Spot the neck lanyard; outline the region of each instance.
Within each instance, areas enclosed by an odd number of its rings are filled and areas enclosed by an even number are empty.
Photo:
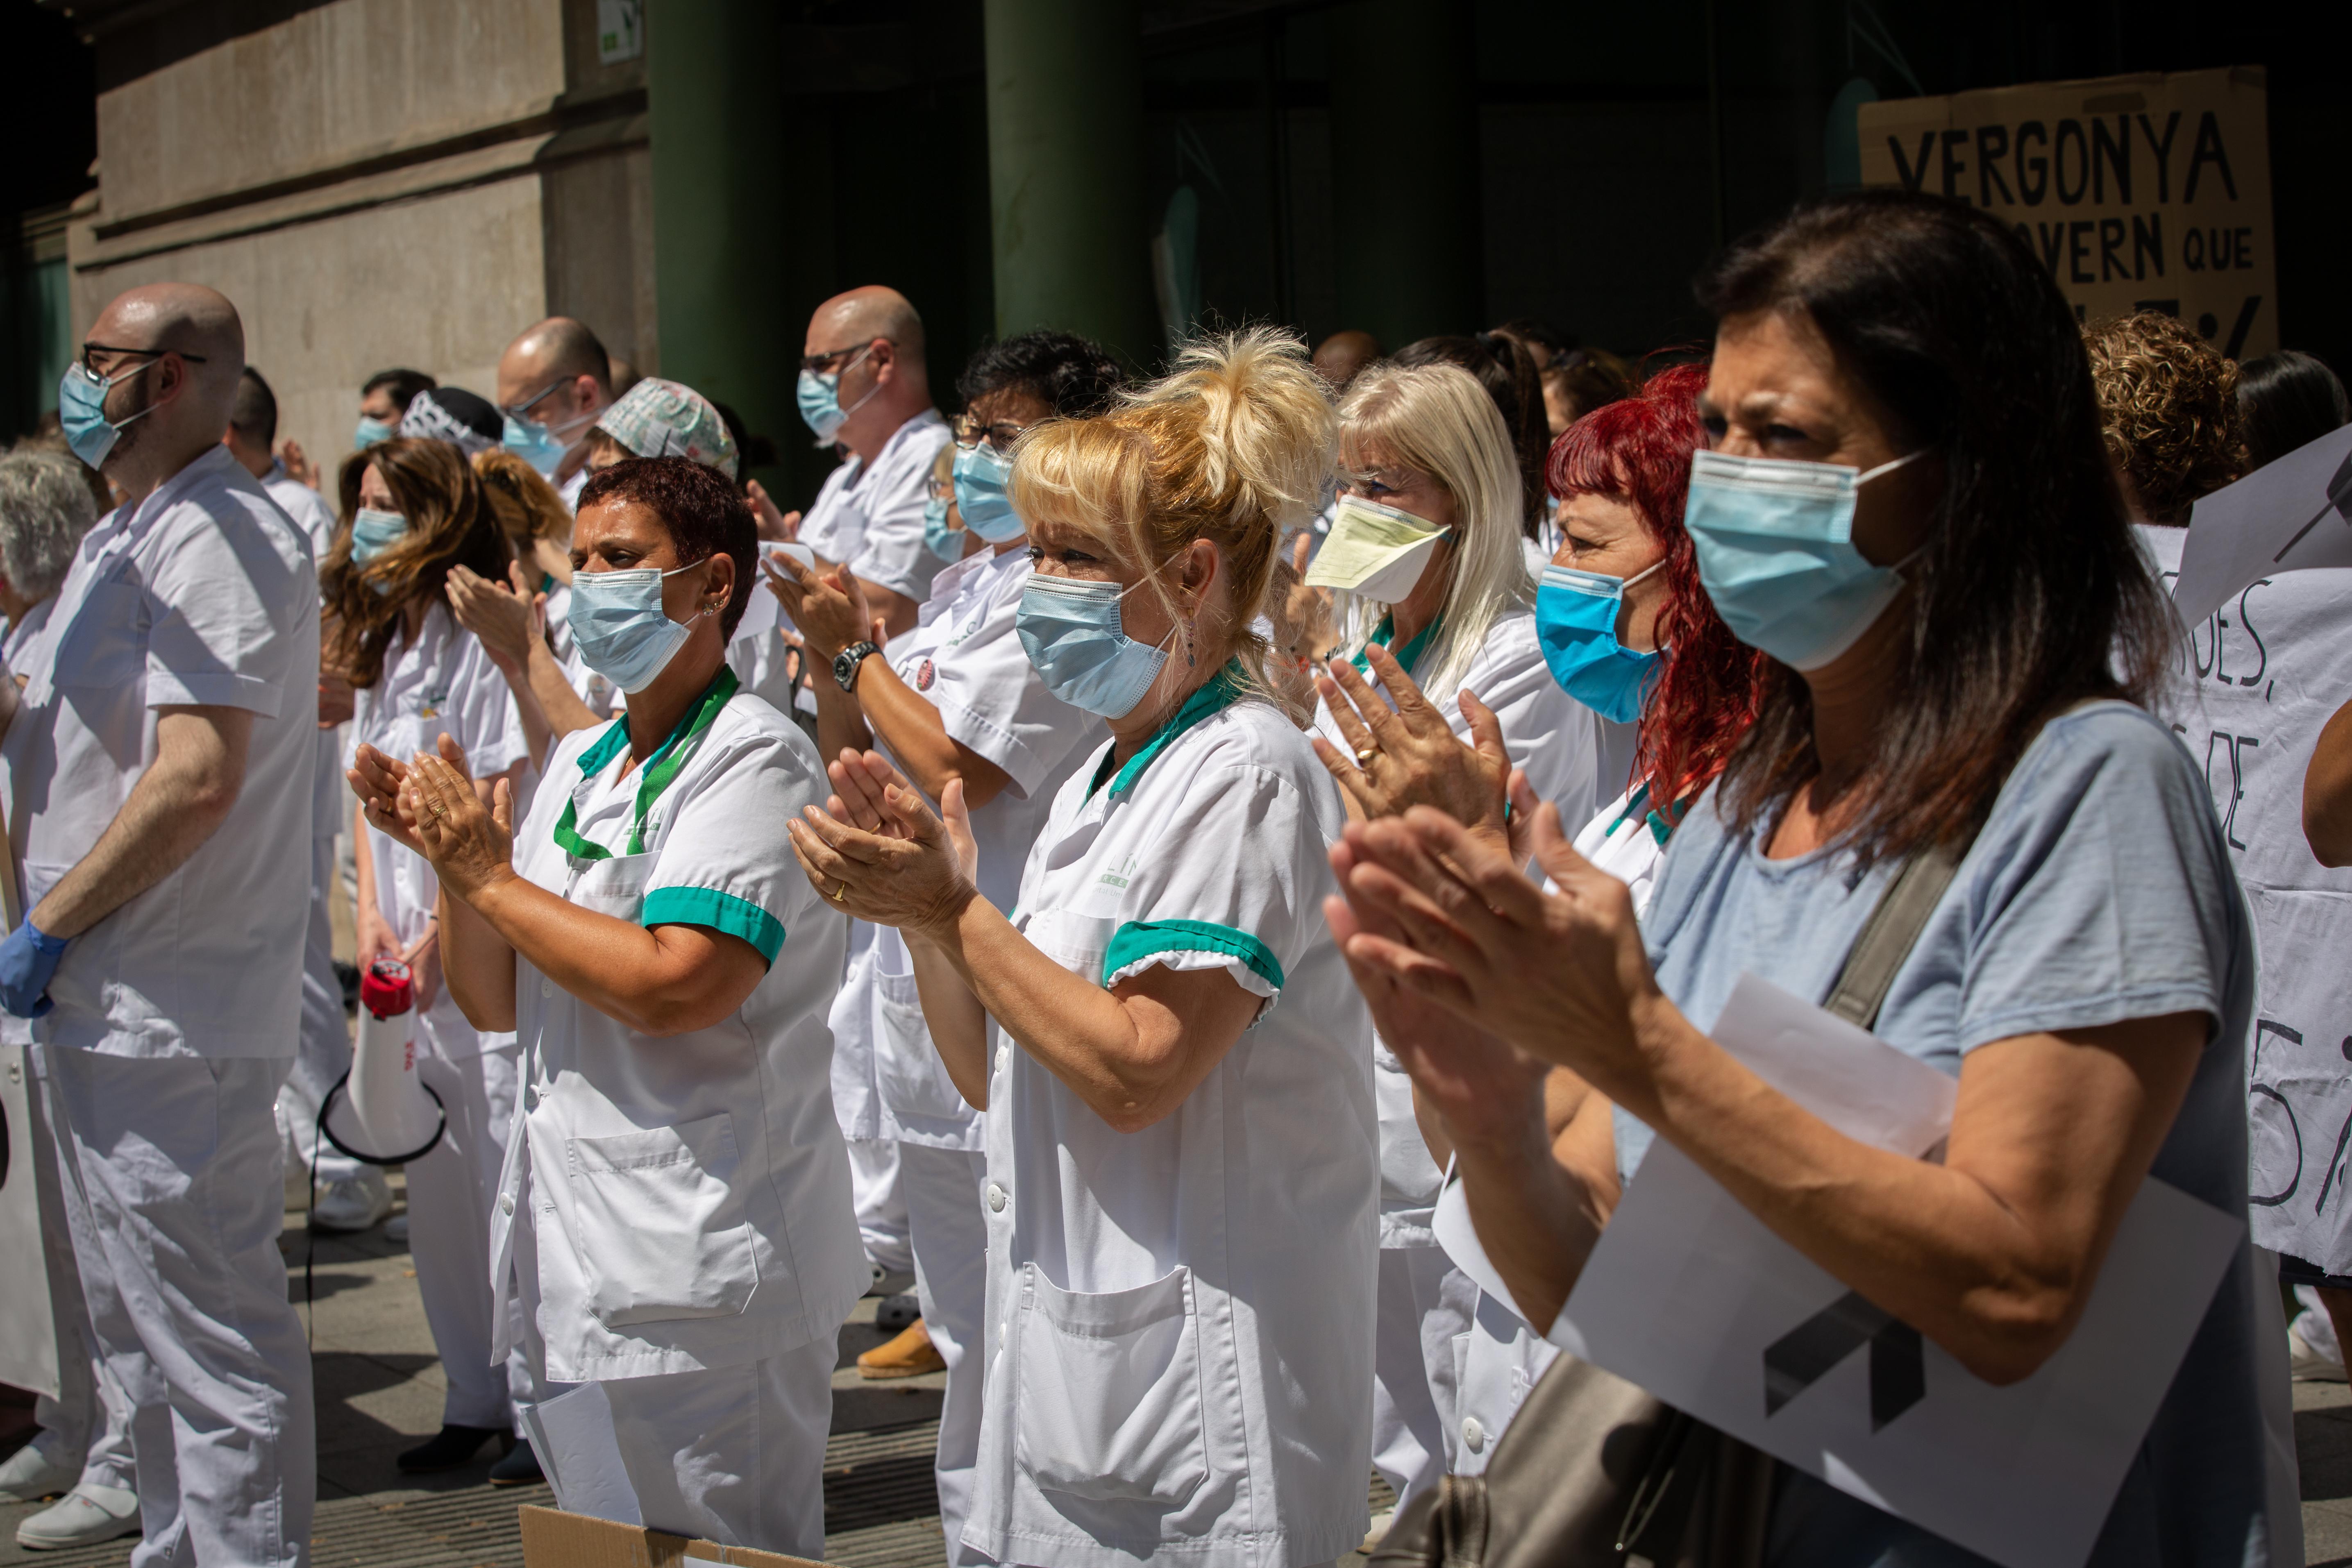
[[[732,670],[724,664],[698,703],[641,768],[632,825],[625,853],[633,856],[644,851],[645,823],[654,804],[682,770],[697,741],[739,689],[739,682]],[[576,829],[577,798],[569,800],[552,832],[553,839],[572,856],[591,860],[612,858],[612,851],[583,837]],[[618,754],[629,738],[625,713],[582,758],[583,776],[596,774]]]

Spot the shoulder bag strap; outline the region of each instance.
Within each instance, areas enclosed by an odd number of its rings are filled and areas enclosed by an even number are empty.
[[[1893,981],[1956,873],[1968,847],[1934,844],[1914,854],[1896,873],[1863,926],[1823,1005],[1829,1013],[1866,1030],[1872,1029]]]

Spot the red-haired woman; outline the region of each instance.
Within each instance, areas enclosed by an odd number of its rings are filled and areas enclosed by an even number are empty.
[[[1700,583],[1694,545],[1682,524],[1692,453],[1705,443],[1696,405],[1706,368],[1684,364],[1655,374],[1635,396],[1605,405],[1574,423],[1550,448],[1547,487],[1559,498],[1559,549],[1542,575],[1537,604],[1537,635],[1555,680],[1606,720],[1636,725],[1632,784],[1577,835],[1577,851],[1631,885],[1637,910],[1644,906],[1665,842],[1693,799],[1717,773],[1756,712],[1763,661],[1718,618]],[[1462,1186],[1450,1182],[1438,1204],[1435,1230],[1449,1257],[1480,1285],[1470,1331],[1455,1344],[1456,1410],[1448,1469],[1461,1475],[1482,1471],[1492,1444],[1556,1351],[1520,1319],[1477,1246]],[[1466,747],[1446,736],[1418,736],[1377,709],[1361,714],[1414,782],[1393,805],[1432,804],[1501,837],[1509,761],[1495,746]],[[1555,1158],[1565,1170],[1614,1182],[1609,1163],[1611,1104],[1571,1073],[1558,1068],[1528,1075],[1517,1104],[1489,1103],[1496,1120],[1529,1112],[1539,1097]],[[1391,987],[1390,1005],[1375,1007],[1380,1026],[1448,1028],[1449,1016]],[[1416,1106],[1432,1153],[1443,1165],[1452,1147],[1443,1118],[1417,1090]],[[1534,801],[1523,777],[1512,781],[1527,797],[1513,816],[1523,824]]]

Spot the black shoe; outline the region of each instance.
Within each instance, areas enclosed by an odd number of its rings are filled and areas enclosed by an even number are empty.
[[[361,975],[355,966],[335,959],[332,963],[341,994],[343,1009],[349,1014],[357,1008]]]
[[[404,1474],[434,1473],[458,1468],[471,1462],[484,1444],[494,1439],[511,1440],[510,1435],[499,1429],[445,1424],[437,1435],[424,1444],[396,1457],[396,1468]]]
[[[517,1439],[509,1451],[489,1468],[488,1480],[496,1487],[513,1487],[540,1484],[544,1479],[541,1466],[528,1440]]]
[[[911,1292],[887,1296],[877,1303],[875,1321],[877,1328],[886,1332],[895,1333],[905,1330],[922,1315],[919,1298]]]

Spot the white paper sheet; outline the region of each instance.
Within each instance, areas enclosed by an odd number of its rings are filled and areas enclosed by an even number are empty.
[[[1790,1392],[1789,1345],[1853,1293],[1779,1238],[1675,1148],[1654,1143],[1549,1337],[1566,1349],[1848,1492],[2011,1568],[2080,1568],[2243,1231],[2243,1223],[2150,1178],[2131,1204],[2077,1330],[2036,1374],[2005,1389],[1979,1381],[1938,1348],[1895,1324],[1883,1367],[1876,1339],[1821,1358],[1809,1382]],[[1752,975],[1741,976],[1713,1037],[1759,1074],[1853,1136],[1914,1154],[1933,1147],[1948,1125],[1953,1080]],[[1782,1404],[1768,1410],[1768,1352],[1782,1369]],[[1874,1431],[1874,1398],[1896,1408]],[[1902,1387],[1906,1364],[1920,1380],[1914,1395]]]
[[[2217,611],[2240,592],[2264,576],[2314,567],[2352,567],[2352,426],[2343,427],[2194,502],[2174,601],[2185,623],[2194,626]]]
[[[521,1406],[527,1435],[562,1510],[636,1527],[644,1525],[638,1500],[620,1453],[609,1400],[601,1382],[587,1382],[552,1399]]]

